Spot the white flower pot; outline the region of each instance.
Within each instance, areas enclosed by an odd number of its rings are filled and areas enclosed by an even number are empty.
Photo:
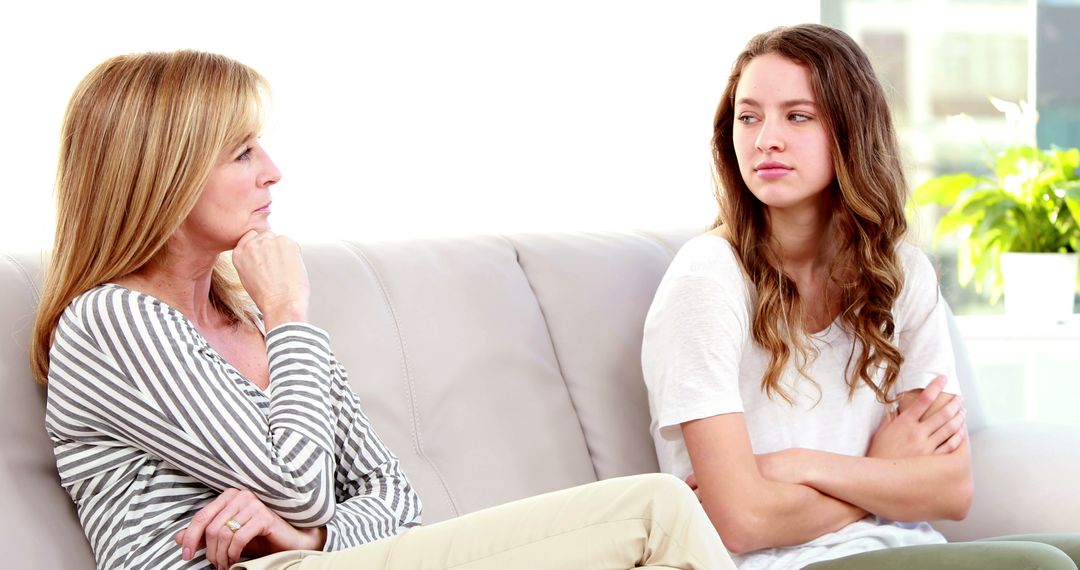
[[[1002,253],[1001,264],[1005,288],[1005,311],[1007,315],[1035,319],[1062,319],[1073,313],[1080,253]]]

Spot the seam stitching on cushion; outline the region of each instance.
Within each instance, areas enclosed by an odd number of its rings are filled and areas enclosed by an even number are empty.
[[[41,290],[36,284],[30,273],[24,265],[10,254],[4,253],[3,256],[15,269],[17,273],[21,276],[27,286],[29,293],[29,299],[32,309],[33,309],[29,316],[30,320],[30,326],[32,330],[36,321],[36,314],[38,306],[40,302]],[[26,352],[27,358],[30,357],[29,351]]]
[[[631,232],[657,244],[673,258],[678,251],[673,248],[656,233],[648,230],[640,229]]]
[[[569,387],[558,350],[555,344],[551,328],[542,303],[529,277],[528,273],[521,264],[520,253],[513,241],[507,236],[500,236],[510,246],[514,253],[515,261],[525,280],[532,294],[544,325],[560,379],[562,380],[567,397],[578,423],[589,457],[593,472],[594,479],[599,480],[596,464],[588,438],[581,420],[581,416],[576,405],[573,393]]]
[[[420,421],[418,407],[416,403],[415,388],[409,365],[407,342],[401,329],[401,324],[382,276],[368,257],[360,248],[358,244],[350,242],[343,242],[347,249],[355,256],[371,271],[375,278],[381,294],[384,306],[390,315],[398,341],[402,362],[401,366],[406,396],[409,407],[410,427],[414,450],[423,461],[428,464],[438,479],[443,489],[452,512],[456,516],[460,515],[454,496],[446,482],[445,478],[433,460],[426,453],[420,435]]]
[[[9,254],[5,253],[3,255],[15,268],[24,279],[31,293],[30,298],[35,307],[37,303],[41,293],[39,289],[35,284],[28,270],[19,261]]]

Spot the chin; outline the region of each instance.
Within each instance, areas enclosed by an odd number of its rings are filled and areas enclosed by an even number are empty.
[[[263,221],[258,223],[253,224],[249,227],[244,230],[244,234],[245,232],[253,230],[259,233],[262,233],[272,231],[271,224],[267,221]]]
[[[817,202],[816,197],[819,193],[808,193],[788,188],[769,188],[765,189],[751,189],[751,192],[760,203],[767,207],[781,209],[799,206]]]

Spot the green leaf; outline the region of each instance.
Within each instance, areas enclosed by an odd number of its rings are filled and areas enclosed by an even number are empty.
[[[975,264],[973,260],[972,249],[972,245],[970,241],[963,241],[958,245],[957,258],[957,272],[958,282],[963,286],[967,286],[972,280],[975,274]],[[977,283],[976,289],[978,292],[979,288]]]
[[[913,194],[913,198],[917,206],[930,204],[953,205],[956,201],[961,192],[977,185],[980,179],[968,173],[960,173],[933,178],[918,187]]]
[[[1076,172],[1080,167],[1080,148],[1060,149],[1055,148],[1050,153],[1051,158],[1055,168],[1061,173],[1063,180],[1075,180],[1080,178],[1080,173]]]
[[[1021,230],[1019,226],[1014,220],[1018,205],[1010,199],[995,202],[986,207],[982,212],[982,220],[972,228],[972,236],[989,235],[995,231],[999,237],[1005,235],[1009,236],[1011,242]]]
[[[1010,208],[1023,209],[1023,205],[1017,201],[1015,197],[1000,188],[985,188],[968,193],[962,202],[954,206],[971,219],[978,220],[984,215],[986,210],[998,204],[1004,204]]]
[[[1026,174],[1031,163],[1038,163],[1047,162],[1045,155],[1038,148],[1031,146],[1014,146],[1001,151],[997,156],[994,165],[994,172],[999,180],[1003,180],[1007,176]]]
[[[935,237],[935,243],[943,236],[959,232],[962,229],[973,225],[973,221],[959,209],[953,209],[939,220]]]
[[[1080,224],[1080,180],[1069,184],[1062,188],[1065,194],[1064,199],[1068,210],[1077,224]]]

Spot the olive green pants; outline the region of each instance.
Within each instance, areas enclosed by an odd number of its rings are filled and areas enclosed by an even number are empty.
[[[958,570],[1076,570],[1080,564],[1080,534],[1036,534],[1007,536],[976,541],[894,548],[868,552],[809,565],[805,570],[857,570],[861,569],[892,570],[917,568],[931,570],[941,569]]]
[[[693,492],[681,480],[669,475],[651,474],[607,480],[517,501],[428,526],[415,527],[393,537],[333,553],[294,551],[281,553],[234,565],[233,570],[475,570],[569,570],[646,568],[697,570],[735,570],[734,564]]]

